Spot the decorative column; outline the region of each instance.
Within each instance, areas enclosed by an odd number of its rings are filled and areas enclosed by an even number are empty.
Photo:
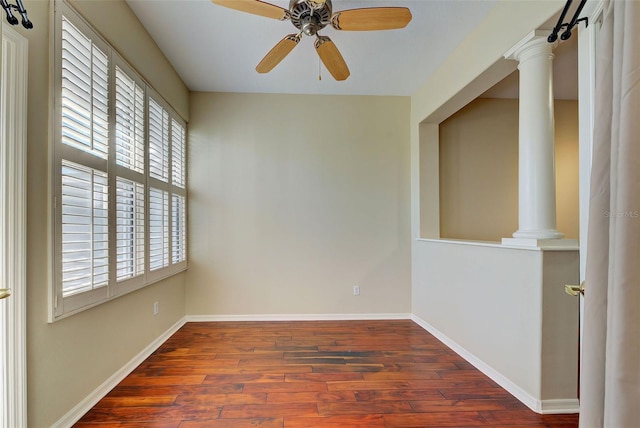
[[[554,110],[552,65],[554,44],[547,43],[548,32],[534,31],[505,54],[505,58],[519,60],[519,229],[512,236],[518,240],[541,240],[562,238],[563,234],[556,230],[556,202],[555,179],[554,138]]]

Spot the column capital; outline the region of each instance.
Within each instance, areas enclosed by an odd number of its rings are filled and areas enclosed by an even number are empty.
[[[533,30],[504,54],[504,58],[521,62],[532,56],[540,54],[544,55],[548,54],[552,55],[553,49],[557,46],[558,42],[550,43],[546,40],[551,31],[552,30]]]

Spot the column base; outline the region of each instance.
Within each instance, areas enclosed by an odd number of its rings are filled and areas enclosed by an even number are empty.
[[[524,239],[535,239],[539,240],[558,239],[562,239],[565,235],[557,230],[553,229],[538,229],[536,230],[519,230],[512,234],[513,238]]]
[[[531,248],[556,249],[572,249],[577,250],[579,247],[579,242],[575,239],[547,239],[525,238],[502,238],[502,245],[514,247],[527,247]]]

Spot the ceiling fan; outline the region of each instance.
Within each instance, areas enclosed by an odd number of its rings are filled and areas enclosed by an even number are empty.
[[[301,31],[286,36],[272,48],[260,62],[255,69],[260,73],[268,73],[286,57],[300,41],[303,34],[310,36],[316,36],[315,48],[322,62],[335,79],[339,81],[347,79],[350,74],[348,67],[337,47],[329,37],[317,34],[321,30],[330,24],[335,30],[354,31],[384,30],[404,28],[412,19],[410,9],[403,7],[386,7],[362,8],[338,11],[333,14],[331,0],[290,0],[289,9],[258,0],[211,0],[214,4],[257,15],[280,20],[290,20],[295,27]]]

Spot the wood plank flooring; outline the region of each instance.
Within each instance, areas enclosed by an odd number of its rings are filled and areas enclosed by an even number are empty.
[[[263,428],[380,427],[577,427],[578,415],[537,415],[412,321],[388,321],[240,322],[190,323],[185,325],[83,417],[75,426],[81,428],[97,427],[220,428],[259,427]]]

